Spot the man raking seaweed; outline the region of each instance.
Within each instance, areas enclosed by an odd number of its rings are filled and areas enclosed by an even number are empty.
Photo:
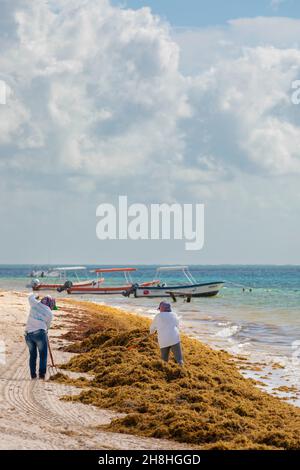
[[[36,369],[37,355],[37,350],[39,353],[39,379],[45,379],[47,368],[48,344],[48,337],[47,332],[50,327],[53,317],[52,311],[57,309],[55,299],[50,296],[43,297],[40,302],[34,294],[33,293],[28,298],[30,306],[30,310],[25,330],[25,340],[28,347],[30,356],[29,361],[30,374],[32,379],[36,379],[37,377]]]
[[[159,345],[161,353],[161,360],[168,362],[170,351],[174,353],[175,361],[181,366],[183,365],[183,358],[180,340],[179,329],[179,319],[177,315],[173,312],[169,303],[165,302],[161,302],[158,307],[159,313],[156,314],[150,326],[150,334],[157,332]]]

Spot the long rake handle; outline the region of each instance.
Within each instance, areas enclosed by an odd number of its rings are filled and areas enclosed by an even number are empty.
[[[51,348],[50,345],[49,339],[47,336],[47,341],[49,353],[51,361],[51,363],[52,367],[56,367],[54,363],[54,361]]]

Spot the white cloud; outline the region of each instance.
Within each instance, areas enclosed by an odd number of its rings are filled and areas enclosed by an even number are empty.
[[[265,45],[260,35],[254,34],[256,30],[262,34],[262,18],[251,20],[237,20],[230,23],[226,30],[224,27],[221,34],[218,28],[205,32],[204,44],[202,44],[203,32],[179,32],[176,36],[181,48],[183,68],[191,70],[190,63],[194,68],[189,89],[189,100],[193,105],[194,117],[193,124],[188,128],[192,135],[189,140],[198,144],[199,152],[212,154],[219,165],[232,169],[236,166],[246,172],[260,172],[271,175],[289,174],[300,171],[300,154],[299,150],[300,128],[300,115],[296,106],[291,105],[292,81],[300,75],[300,50],[291,46],[297,36],[292,32],[289,39],[290,48],[270,46],[270,31],[279,27],[280,22],[266,19]],[[211,57],[206,56],[206,65],[203,70],[202,63],[196,72],[194,64],[199,64],[202,57],[202,50],[207,44],[208,36],[212,53]],[[259,37],[257,46],[247,44],[247,38],[251,31],[251,37]],[[283,18],[282,23],[283,34],[290,23]],[[195,147],[187,154],[190,160],[194,160]],[[191,49],[191,41],[196,45]],[[300,28],[300,20],[296,25]],[[195,46],[199,44],[201,50]]]
[[[153,17],[147,7],[138,11],[114,9],[104,0],[93,2],[52,2],[52,11],[46,2],[40,1],[32,11],[30,2],[15,12],[18,42],[13,42],[2,62],[6,73],[13,77],[19,100],[14,106],[16,116],[8,117],[2,137],[7,141],[9,134],[14,147],[14,154],[35,148],[40,157],[44,153],[44,164],[53,167],[53,163],[62,171],[78,171],[100,177],[113,177],[150,170],[166,163],[180,168],[180,160],[186,166],[198,162],[198,177],[207,170],[201,168],[201,162],[209,153],[224,174],[224,166],[254,164],[272,173],[298,170],[297,152],[291,145],[290,136],[297,146],[298,123],[290,121],[294,111],[288,109],[289,87],[299,70],[299,51],[291,47],[287,49],[260,44],[278,42],[278,26],[281,25],[281,42],[293,44],[297,37],[294,33],[300,22],[284,19],[243,19],[231,21],[227,29],[216,28],[192,33],[183,33],[177,38],[185,54],[186,41],[210,43],[213,50],[212,56],[205,58],[207,68],[190,77],[182,75],[179,69],[179,49],[170,36],[168,26]],[[265,151],[264,128],[267,141],[272,133],[281,139],[272,165],[272,157],[260,153]],[[203,52],[202,48],[192,56],[193,63],[198,63]],[[290,141],[280,163],[280,153],[286,140]],[[226,150],[236,153],[235,162],[226,155]],[[217,148],[222,141],[225,146],[222,158]],[[284,110],[284,115],[279,118],[276,114],[276,106]],[[222,137],[225,120],[226,134]],[[259,44],[254,48],[253,39]]]
[[[27,165],[32,165],[36,172],[38,162],[43,161],[43,171],[101,179],[128,179],[136,174],[141,178],[148,177],[155,187],[162,172],[179,173],[181,181],[199,178],[199,183],[226,178],[236,167],[251,171],[264,171],[276,174],[299,170],[298,146],[299,122],[293,116],[293,110],[289,103],[290,84],[300,69],[300,52],[293,48],[286,49],[266,45],[243,45],[255,36],[258,43],[262,44],[264,36],[269,42],[277,40],[278,25],[281,20],[290,44],[297,38],[288,26],[295,24],[286,20],[243,19],[231,21],[227,29],[211,29],[193,33],[183,33],[177,37],[184,56],[186,41],[204,41],[212,46],[212,56],[206,55],[206,69],[190,75],[183,75],[179,67],[179,47],[170,34],[169,26],[153,16],[147,7],[136,11],[113,7],[105,0],[80,2],[40,0],[34,4],[28,1],[19,3],[13,13],[8,9],[10,19],[14,17],[15,24],[8,32],[12,39],[0,62],[2,73],[9,77],[15,95],[4,111],[1,140],[6,144],[4,160],[9,168],[20,167],[27,156]],[[193,63],[198,63],[203,52],[201,48],[193,54]],[[166,183],[172,193],[172,181]]]
[[[228,201],[239,199],[243,207],[254,178],[270,177],[270,186],[281,187],[278,181],[300,173],[300,107],[291,104],[291,81],[300,78],[299,21],[287,18],[244,18],[231,21],[224,27],[213,27],[190,31],[175,31],[145,8],[136,11],[114,7],[106,0],[46,0],[9,2],[4,0],[1,21],[0,79],[5,81],[11,90],[6,105],[0,108],[0,141],[1,197],[17,207],[35,212],[41,200],[46,211],[63,199],[70,212],[82,213],[102,201],[95,200],[95,194],[108,199],[125,191],[133,200],[166,201],[200,199],[214,204],[221,199]],[[255,183],[257,201],[263,208],[265,198],[263,184]],[[285,208],[292,197],[290,192],[286,197]],[[248,190],[241,190],[244,183]],[[76,191],[82,195],[75,198]]]
[[[187,73],[196,74],[205,70],[214,64],[225,58],[237,58],[241,55],[243,48],[272,47],[279,49],[298,49],[300,45],[299,32],[300,20],[292,18],[280,17],[258,17],[254,18],[240,18],[231,20],[224,26],[217,26],[194,29],[174,29],[173,36],[180,47],[180,58],[181,68]]]
[[[11,43],[0,63],[0,69],[9,76],[16,90],[16,101],[10,105],[20,117],[8,116],[8,108],[2,111],[8,117],[2,137],[10,146],[9,153],[14,153],[14,159],[22,161],[25,151],[35,169],[38,161],[43,160],[43,169],[51,172],[55,168],[61,172],[78,172],[100,178],[114,178],[149,169],[151,161],[168,159],[174,161],[173,155],[181,149],[181,137],[177,135],[177,119],[188,117],[190,112],[183,78],[178,71],[178,45],[169,37],[168,26],[152,16],[149,9],[145,8],[137,12],[112,8],[106,0],[82,2],[52,2],[52,11],[46,1],[26,2],[14,12],[17,41]],[[11,158],[7,159],[7,166],[13,165]]]

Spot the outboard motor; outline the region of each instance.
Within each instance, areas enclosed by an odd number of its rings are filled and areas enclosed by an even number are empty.
[[[39,285],[40,287],[40,283],[39,279],[35,278],[36,279],[32,279],[31,284],[32,289],[34,290],[38,290]]]
[[[57,288],[58,293],[59,292],[63,292],[65,290],[70,289],[73,285],[74,284],[70,281],[66,281],[63,286]]]
[[[136,283],[134,284],[129,288],[127,290],[122,292],[122,295],[125,297],[130,297],[131,294],[135,294],[136,293],[136,289],[140,286]]]

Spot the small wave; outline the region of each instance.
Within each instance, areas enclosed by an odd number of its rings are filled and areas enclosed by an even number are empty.
[[[226,327],[216,333],[215,336],[224,338],[228,338],[233,336],[237,334],[241,329],[241,327],[237,325],[231,325],[233,326]]]
[[[247,349],[248,346],[250,346],[250,343],[236,343],[229,347],[228,350],[231,354],[237,354],[250,355],[250,353]]]

